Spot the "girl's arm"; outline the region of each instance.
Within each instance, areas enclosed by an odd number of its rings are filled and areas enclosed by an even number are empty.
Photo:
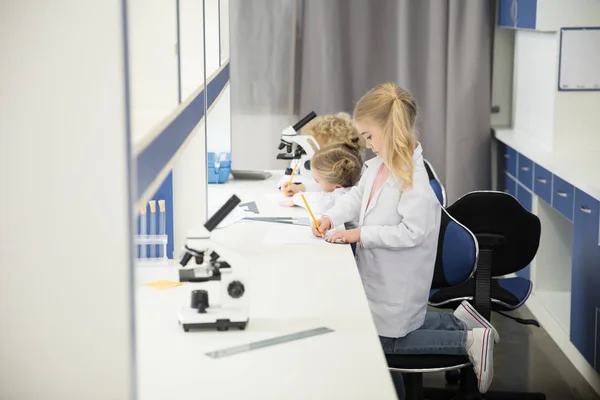
[[[331,193],[319,192],[306,192],[302,193],[298,193],[293,196],[292,199],[295,205],[306,208],[301,196],[304,195],[312,211],[316,214],[321,215],[332,207],[335,203],[335,197]]]
[[[427,192],[419,188],[414,188],[403,193],[397,207],[397,211],[402,220],[398,225],[388,226],[361,226],[360,238],[363,247],[368,248],[384,247],[391,248],[406,248],[419,246],[431,232],[435,228],[436,214],[440,212],[439,203]]]
[[[303,183],[305,192],[319,192],[322,190],[321,189],[318,183],[312,179],[306,179]]]

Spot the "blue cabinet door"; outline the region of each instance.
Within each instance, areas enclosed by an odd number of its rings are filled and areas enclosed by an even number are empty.
[[[599,210],[600,206],[598,201],[580,190],[576,190],[575,199],[572,278],[571,311],[571,324],[570,331],[571,341],[591,365],[594,365],[596,337],[596,310],[600,305],[600,246],[598,246],[599,224]]]
[[[552,204],[552,173],[539,165],[535,164],[534,167],[534,192],[543,200],[550,205]]]
[[[512,148],[508,146],[505,146],[503,155],[504,159],[504,171],[507,172],[514,177],[517,178],[517,163],[518,153]]]
[[[537,7],[537,0],[518,0],[517,11],[517,28],[536,29]]]
[[[517,177],[519,182],[520,182],[528,188],[533,190],[533,172],[534,166],[533,162],[522,154],[518,154],[518,164]]]
[[[516,180],[506,173],[504,173],[504,186],[503,191],[515,197],[517,197],[517,185]]]
[[[517,183],[517,200],[522,204],[524,208],[531,212],[532,210],[532,194],[525,188]],[[526,279],[530,279],[530,267],[529,265],[524,268],[516,272],[517,277],[518,276]]]
[[[498,3],[498,25],[506,27],[516,27],[516,20],[515,22],[514,17],[516,10],[516,4],[512,5],[517,1],[515,0],[500,0]],[[512,8],[515,7],[515,9]]]

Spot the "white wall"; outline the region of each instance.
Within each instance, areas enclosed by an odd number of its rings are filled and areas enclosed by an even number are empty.
[[[125,88],[123,50],[122,2],[117,0],[90,2],[67,0],[52,2],[22,0],[0,2],[0,50],[2,57],[0,84],[0,273],[0,399],[42,399],[130,399],[134,396],[131,255],[132,223],[130,197],[129,150],[125,116]]]
[[[513,89],[511,83],[513,79],[514,52],[515,34],[514,30],[500,28],[496,27],[494,37],[492,85],[492,106],[499,106],[500,112],[491,114],[491,123],[492,127],[509,127],[512,123],[512,99]]]
[[[230,88],[228,84],[222,95],[218,100],[208,117],[208,128],[207,147],[208,151],[218,153],[227,152],[231,152],[231,126],[230,97]]]
[[[144,136],[170,114],[178,104],[177,59],[176,47],[177,41],[176,18],[176,8],[174,2],[159,0],[127,0],[129,16],[129,55],[131,95],[132,128],[134,140],[137,143],[144,140]]]
[[[221,63],[223,63],[229,59],[230,35],[229,23],[230,19],[229,8],[229,0],[220,0],[220,18],[221,24],[220,35]]]
[[[193,0],[180,0],[180,40],[181,74],[182,100],[186,99],[199,87],[204,85],[204,66],[203,13],[203,1]]]
[[[206,63],[206,69],[207,81],[220,66],[219,50],[220,42],[220,32],[219,28],[220,24],[219,13],[219,0],[204,0],[205,4],[205,35]]]
[[[549,150],[553,149],[555,99],[557,72],[557,57],[556,52],[558,36],[555,32],[546,33],[531,31],[520,30],[516,32],[515,43],[514,94],[513,102],[514,106],[514,128],[530,137],[542,146]]]
[[[205,40],[206,52],[207,81],[217,74],[222,64],[228,60],[229,48],[229,5],[227,1],[221,0],[205,0],[205,10],[206,36]],[[215,100],[215,104],[209,106],[207,121],[207,151],[216,153],[231,152],[231,102],[229,85],[227,85],[220,97]]]
[[[514,127],[518,134],[532,139],[546,150],[564,154],[583,153],[600,154],[600,91],[586,92],[558,91],[558,68],[560,49],[560,33],[517,30],[515,38],[515,53],[513,103]]]
[[[189,230],[197,226],[203,225],[206,220],[207,201],[206,180],[206,153],[205,118],[194,130],[194,135],[174,166],[173,174],[174,249],[176,258],[185,243],[185,239]],[[204,66],[204,48],[203,27],[204,11],[202,7],[202,1],[194,0],[180,0],[180,35],[182,100],[185,102],[192,94],[205,85]]]

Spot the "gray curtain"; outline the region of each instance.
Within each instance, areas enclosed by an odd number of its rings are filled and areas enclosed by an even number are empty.
[[[412,92],[419,104],[418,134],[426,157],[433,165],[446,187],[450,203],[468,191],[490,188],[490,109],[491,63],[494,11],[494,1],[484,0],[299,0],[301,5],[300,45],[296,50],[297,71],[295,101],[298,115],[314,110],[319,114],[343,110],[351,112],[356,101],[369,89],[381,82],[394,81]]]

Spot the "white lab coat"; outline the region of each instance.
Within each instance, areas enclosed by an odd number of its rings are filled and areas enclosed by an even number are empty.
[[[350,192],[352,188],[336,188],[333,192],[313,191],[309,192],[297,193],[292,197],[294,204],[306,208],[301,196],[304,195],[312,210],[315,215],[322,215],[328,211],[346,194]]]
[[[401,192],[402,182],[390,174],[387,180],[373,197],[367,210],[367,203],[375,178],[383,160],[377,157],[366,162],[367,169],[357,186],[341,199],[327,214],[335,226],[357,218],[361,229],[361,244],[357,253],[358,267],[374,321],[379,335],[393,338],[402,337],[423,325],[436,256],[441,214],[440,205],[430,185],[423,161],[421,145],[413,153],[414,167],[413,188]]]

